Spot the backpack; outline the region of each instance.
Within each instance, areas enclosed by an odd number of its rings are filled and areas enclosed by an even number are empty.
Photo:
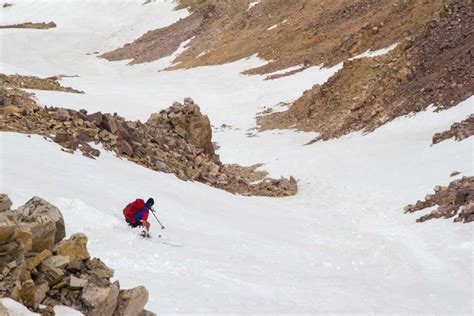
[[[134,215],[140,211],[145,207],[145,203],[143,199],[136,199],[135,201],[130,203],[124,208],[123,213],[124,216],[127,221],[135,222]]]

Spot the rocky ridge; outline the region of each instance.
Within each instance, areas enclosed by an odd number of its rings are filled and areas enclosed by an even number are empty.
[[[460,122],[453,123],[449,130],[444,131],[440,133],[436,133],[433,137],[432,143],[435,144],[439,143],[443,141],[454,137],[455,141],[460,141],[474,135],[474,113],[466,119]]]
[[[183,104],[176,102],[169,108],[158,113],[152,114],[145,124],[139,121],[128,121],[116,114],[98,112],[89,114],[86,110],[77,111],[69,109],[41,107],[30,100],[23,90],[6,88],[7,95],[3,96],[4,106],[0,106],[0,130],[42,135],[61,145],[64,151],[72,153],[78,149],[86,156],[90,158],[98,157],[101,152],[90,144],[100,144],[107,150],[113,151],[119,156],[154,170],[174,174],[182,180],[198,181],[234,193],[244,195],[254,195],[278,197],[297,194],[297,181],[293,178],[270,179],[266,177],[266,173],[256,171],[257,166],[246,167],[222,164],[214,151],[212,140],[212,132],[209,119],[201,113],[198,105],[190,98],[185,99]]]
[[[118,281],[110,281],[115,272],[97,258],[91,258],[87,249],[87,237],[80,233],[73,234],[67,240],[63,216],[59,209],[39,197],[34,197],[16,210],[11,210],[12,202],[6,194],[0,194],[0,298],[9,297],[42,315],[54,315],[53,307],[57,305],[69,306],[87,315],[107,316],[132,315],[150,316],[154,314],[143,309],[149,297],[147,290],[141,286],[127,290],[121,289]]]
[[[409,205],[404,208],[405,213],[411,213],[434,207],[435,209],[429,213],[420,217],[415,221],[422,222],[437,218],[450,218],[455,217],[454,222],[463,222],[465,223],[474,221],[474,177],[464,177],[460,179],[453,181],[447,186],[438,186],[434,188],[435,193],[427,195],[423,201],[419,200],[413,205]]]
[[[397,117],[424,110],[433,103],[440,110],[452,107],[474,94],[474,72],[473,53],[474,34],[472,26],[474,22],[474,7],[471,0],[449,1],[437,15],[427,22],[420,32],[400,42],[394,50],[384,55],[371,58],[363,58],[345,62],[343,68],[321,86],[316,85],[293,104],[287,112],[277,113],[259,117],[257,121],[262,130],[269,129],[295,127],[300,130],[320,132],[320,139],[326,140],[357,131],[369,132]]]

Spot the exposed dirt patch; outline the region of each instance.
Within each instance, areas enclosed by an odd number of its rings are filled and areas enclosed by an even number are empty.
[[[436,218],[451,218],[455,216],[454,222],[469,222],[474,221],[474,177],[463,177],[462,179],[451,182],[447,187],[437,186],[434,194],[427,195],[423,201],[417,201],[415,205],[408,205],[405,209],[405,213],[411,213],[431,207],[438,207],[433,211],[417,219],[417,222],[422,222]]]
[[[293,178],[270,179],[265,172],[255,170],[260,166],[245,167],[236,165],[225,165],[220,162],[219,156],[215,154],[212,142],[212,132],[209,119],[201,113],[199,107],[188,97],[183,104],[176,102],[169,108],[158,113],[153,114],[145,124],[139,121],[129,121],[115,114],[95,112],[89,115],[85,110],[77,111],[68,109],[39,107],[30,95],[17,87],[12,87],[12,82],[35,82],[35,86],[44,80],[43,87],[51,84],[51,79],[44,79],[16,76],[10,80],[6,75],[0,90],[3,102],[0,106],[0,130],[42,135],[62,146],[62,150],[71,153],[78,149],[88,158],[99,157],[100,151],[92,147],[90,143],[102,144],[106,149],[114,152],[119,156],[151,169],[175,174],[179,179],[197,181],[241,195],[254,195],[278,197],[297,194],[297,181]],[[62,87],[53,86],[57,89],[67,89]]]
[[[56,27],[55,23],[51,21],[52,22],[44,23],[46,22],[37,23],[27,22],[18,24],[8,25],[0,25],[0,29],[16,28],[31,29],[48,29]]]
[[[261,129],[285,128],[295,126],[304,131],[319,131],[323,140],[341,136],[354,131],[371,131],[385,123],[403,115],[424,110],[431,104],[435,104],[439,109],[449,108],[466,99],[474,93],[474,28],[474,7],[471,0],[459,0],[446,5],[437,18],[433,18],[418,35],[403,41],[391,52],[380,57],[358,59],[344,63],[344,67],[322,86],[315,86],[294,103],[288,112],[270,114],[257,119]]]
[[[347,0],[325,1],[303,0],[263,0],[249,9],[249,0],[182,0],[180,7],[189,7],[192,14],[168,27],[149,32],[134,42],[102,56],[110,60],[133,59],[132,64],[152,61],[168,55],[175,51],[181,42],[194,37],[187,50],[176,58],[175,63],[179,63],[173,68],[182,68],[229,63],[256,54],[265,59],[273,61],[268,64],[248,72],[250,73],[268,73],[302,64],[306,66],[324,64],[328,66],[336,64],[369,49],[376,50],[387,46],[413,34],[441,8],[444,0],[412,0],[408,1],[390,0]]]
[[[474,115],[470,115],[468,118],[458,123],[453,123],[450,129],[440,133],[436,133],[433,137],[432,144],[436,144],[448,139],[454,137],[456,141],[460,141],[474,135]]]

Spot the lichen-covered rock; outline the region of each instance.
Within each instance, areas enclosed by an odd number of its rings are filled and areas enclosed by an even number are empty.
[[[72,261],[88,259],[90,256],[86,247],[88,239],[87,236],[81,233],[76,233],[71,236],[68,240],[61,241],[60,243],[55,246],[55,249],[59,255],[64,256],[68,256],[71,262]]]
[[[58,208],[43,199],[39,197],[33,197],[24,205],[18,208],[16,212],[19,221],[31,227],[31,229],[34,238],[33,245],[38,238],[34,231],[46,232],[44,231],[46,230],[36,227],[44,225],[48,220],[53,222],[54,228],[53,244],[58,242],[65,237],[65,229],[64,220],[62,215]]]

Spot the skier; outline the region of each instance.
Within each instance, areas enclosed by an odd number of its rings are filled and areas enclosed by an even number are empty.
[[[125,217],[125,221],[133,228],[138,227],[145,227],[141,233],[142,237],[150,237],[149,231],[150,227],[150,223],[148,221],[148,215],[154,204],[153,198],[149,198],[145,204],[144,199],[136,199],[135,201],[128,204],[123,211]]]

